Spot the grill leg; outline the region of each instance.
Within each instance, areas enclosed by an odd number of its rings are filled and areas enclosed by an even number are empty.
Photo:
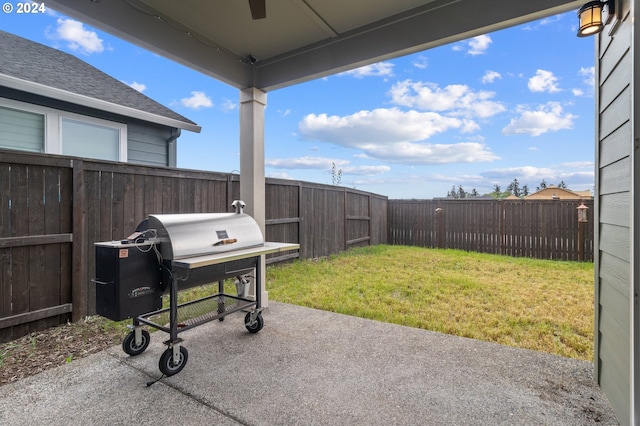
[[[170,293],[170,343],[173,344],[178,341],[178,317],[177,313],[178,303],[177,292],[178,284],[177,279],[174,275],[172,278]]]
[[[262,300],[261,302],[262,296],[262,263],[260,257],[257,258],[255,273],[255,288],[256,310],[259,311],[261,310]]]
[[[220,280],[219,282],[218,280],[218,292],[220,295],[218,298],[218,305],[217,310],[218,314],[222,314],[224,313],[226,308],[225,307],[224,286],[224,280]]]
[[[140,326],[136,326],[134,329],[134,338],[135,344],[136,346],[140,346],[142,343],[142,327]]]

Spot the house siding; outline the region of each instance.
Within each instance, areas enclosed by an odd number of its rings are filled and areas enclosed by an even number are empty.
[[[632,36],[631,0],[623,0],[623,19],[616,31],[610,36],[610,25],[597,37],[596,50],[597,111],[598,115],[596,134],[596,162],[597,166],[596,189],[597,222],[599,227],[597,246],[598,250],[595,262],[596,332],[595,349],[595,364],[596,378],[612,405],[621,424],[631,424],[634,415],[632,389],[633,360],[634,356],[632,319],[634,315],[631,304],[633,291],[632,268],[636,264],[631,255],[633,242],[631,235],[633,228],[633,165],[634,161],[632,132],[633,74],[631,65],[634,60]]]
[[[143,125],[139,123],[131,123],[127,125],[128,152],[128,162],[137,164],[157,166],[170,166],[169,159],[167,141],[171,138],[173,129],[164,127]]]

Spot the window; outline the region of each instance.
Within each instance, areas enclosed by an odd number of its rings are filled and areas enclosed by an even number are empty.
[[[35,113],[0,107],[0,148],[16,149],[34,152],[44,152],[44,143],[45,139],[44,135],[45,119],[45,115]]]
[[[120,129],[63,118],[61,119],[62,148],[62,154],[66,155],[106,160],[118,161],[120,158]]]
[[[41,152],[123,162],[127,162],[127,126],[124,124],[26,103],[2,98],[0,102],[0,148],[6,148],[37,152]]]

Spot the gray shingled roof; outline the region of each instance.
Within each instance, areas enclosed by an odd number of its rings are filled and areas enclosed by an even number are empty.
[[[76,95],[80,101],[83,96],[115,105],[109,110],[117,112],[117,106],[126,107],[145,113],[142,117],[151,117],[150,121],[154,121],[153,116],[164,118],[177,122],[175,127],[198,131],[197,125],[192,121],[164,106],[127,85],[72,55],[0,30],[0,50],[2,58],[0,62],[0,75],[12,77],[31,83],[36,83]],[[122,114],[127,116],[127,108],[122,108]]]

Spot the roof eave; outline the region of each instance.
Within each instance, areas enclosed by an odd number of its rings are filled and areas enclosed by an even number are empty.
[[[175,128],[187,130],[197,133],[201,133],[201,127],[193,123],[183,121],[155,114],[97,99],[87,96],[29,81],[6,75],[0,74],[0,85],[14,89],[67,102],[84,106],[149,122]]]

